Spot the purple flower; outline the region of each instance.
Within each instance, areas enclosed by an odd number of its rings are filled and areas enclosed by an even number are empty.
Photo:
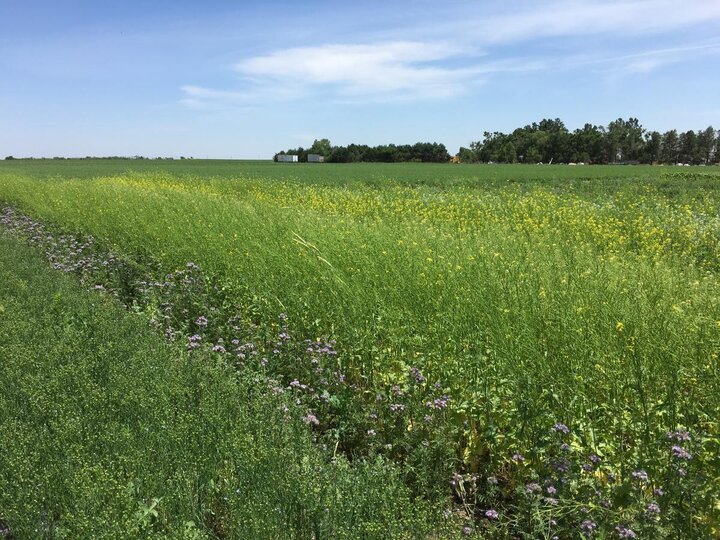
[[[319,425],[319,421],[316,416],[311,413],[308,413],[304,418],[303,416],[303,421],[307,424],[311,424],[317,426]]]
[[[673,456],[679,459],[686,460],[691,460],[693,456],[683,448],[678,445],[672,445],[672,452]]]
[[[563,433],[564,434],[568,434],[570,430],[569,429],[565,424],[561,423],[556,423],[552,428],[554,431]]]
[[[690,433],[686,430],[680,429],[673,432],[668,432],[667,435],[668,439],[674,440],[680,442],[686,441],[690,441],[691,439]]]
[[[615,527],[615,530],[618,536],[622,538],[637,538],[637,536],[635,532],[628,528],[623,526],[619,525]]]
[[[661,497],[664,495],[664,490],[661,488],[655,488],[653,491],[653,492],[656,496]]]
[[[597,526],[593,521],[589,520],[584,520],[581,524],[580,528],[581,528],[582,532],[587,536],[590,536]]]
[[[226,351],[226,349],[221,345],[216,345],[211,349],[215,352],[221,353],[225,353]]]
[[[600,457],[595,454],[589,454],[591,455],[587,458],[594,464],[597,464],[601,462],[602,461]]]
[[[555,494],[557,491],[555,487],[551,485],[546,488],[546,492],[551,495]]]
[[[525,461],[525,457],[521,454],[519,453],[515,453],[512,457],[513,460],[517,462],[523,462]]]
[[[389,408],[391,412],[395,412],[402,411],[406,408],[405,407],[403,404],[399,404],[393,403],[395,404],[390,404]]]
[[[489,509],[485,511],[485,516],[489,519],[496,519],[500,516],[499,515],[497,511],[493,509]]]
[[[422,374],[420,370],[416,367],[411,367],[410,370],[410,376],[414,378],[417,383],[422,383],[426,381],[426,379]]]
[[[208,319],[204,316],[201,316],[197,318],[195,322],[196,324],[197,325],[201,327],[206,327],[208,323]]]
[[[648,475],[646,471],[644,470],[636,470],[631,473],[632,478],[636,480],[638,480],[642,482],[647,482],[648,480]]]
[[[565,443],[564,443],[560,445],[560,450],[564,452],[568,452],[570,449],[571,448],[569,444]]]
[[[467,525],[463,527],[462,530],[463,535],[468,536],[470,536],[472,533],[472,528],[469,526]]]
[[[198,342],[202,340],[202,338],[200,335],[196,334],[189,337],[189,339],[190,342]]]
[[[661,509],[656,503],[652,503],[648,505],[647,509],[647,513],[650,515],[657,515],[661,513]]]
[[[302,385],[301,384],[296,378],[295,380],[291,381],[289,385],[292,388],[298,388]]]
[[[530,494],[535,493],[539,491],[541,491],[541,487],[539,484],[535,483],[530,483],[528,484],[527,484],[525,489],[526,493]]]
[[[687,474],[687,473],[686,469],[682,468],[679,468],[677,471],[678,476],[682,477],[683,479]]]

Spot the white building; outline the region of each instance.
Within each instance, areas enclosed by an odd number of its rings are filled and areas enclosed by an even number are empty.
[[[294,162],[294,163],[298,162],[298,155],[290,154],[280,154],[278,155],[277,156],[277,161],[280,162]]]
[[[323,163],[324,161],[324,156],[319,154],[308,154],[307,159],[309,163],[313,162],[314,163]]]

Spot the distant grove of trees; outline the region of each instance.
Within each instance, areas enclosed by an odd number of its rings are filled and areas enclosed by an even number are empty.
[[[547,119],[516,129],[512,133],[484,132],[483,140],[470,143],[469,148],[461,147],[454,160],[466,163],[586,163],[597,164],[620,163],[647,163],[708,165],[720,163],[720,133],[711,126],[703,130],[680,132],[673,130],[663,133],[645,130],[637,118],[624,119],[620,118],[609,123],[607,127],[588,124],[571,132],[560,119]],[[320,154],[329,162],[446,162],[452,159],[443,143],[417,143],[413,145],[386,145],[372,146],[353,144],[346,146],[333,146],[328,139],[315,140],[310,148],[289,149],[274,155],[291,154],[298,155],[298,161],[307,161],[307,154]]]
[[[561,163],[580,162],[597,164],[618,163],[655,163],[674,164],[678,163],[698,165],[718,164],[720,158],[720,134],[712,126],[700,131],[679,132],[673,129],[664,133],[645,130],[636,118],[623,119],[619,118],[606,127],[587,124],[582,128],[570,132],[560,119],[547,119],[515,130],[509,134],[498,132],[485,132],[482,141],[472,142],[469,148],[462,147],[457,155],[461,162],[534,163]]]
[[[351,144],[347,146],[332,146],[328,139],[315,140],[312,146],[306,149],[302,147],[279,152],[273,157],[276,162],[278,155],[292,154],[297,155],[300,162],[307,161],[308,154],[318,154],[324,156],[326,162],[344,163],[359,162],[448,162],[451,157],[444,144],[437,143],[419,142],[412,145],[394,145],[394,144],[374,146]]]

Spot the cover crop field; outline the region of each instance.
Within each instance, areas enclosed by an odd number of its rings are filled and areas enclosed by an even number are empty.
[[[297,422],[316,439],[313,449],[297,443],[298,452],[323,454],[327,464],[347,457],[350,470],[340,480],[360,486],[376,477],[401,478],[404,485],[387,484],[397,495],[397,516],[373,510],[373,502],[357,497],[357,523],[368,523],[364,537],[449,535],[497,538],[569,538],[596,533],[606,537],[703,538],[720,536],[720,167],[426,165],[422,164],[291,165],[260,162],[69,160],[0,162],[1,229],[40,248],[55,269],[74,275],[95,294],[113,296],[149,322],[181,357],[216,364],[221,373],[256,374],[274,397],[267,422]],[[244,538],[235,506],[215,504],[212,519],[201,511],[192,519],[194,535]],[[173,500],[173,485],[154,487],[161,517],[141,525],[158,536],[183,537],[168,523],[187,510],[178,503],[163,510],[163,497]],[[197,474],[198,490],[221,499],[234,493],[232,471],[220,467]],[[333,538],[343,530],[329,515],[309,513],[307,519],[319,524],[308,537],[295,521],[299,537]],[[43,504],[29,501],[24,511],[52,521],[52,496]],[[0,526],[21,520],[6,500],[0,498]],[[424,512],[415,520],[401,521],[406,498]],[[19,481],[3,491],[14,501],[30,486]],[[3,483],[14,465],[0,457]],[[151,377],[146,369],[134,368],[138,378]],[[109,341],[131,339],[121,331]],[[32,424],[21,435],[32,441]],[[14,317],[6,304],[3,319]],[[12,369],[24,369],[20,356]]]

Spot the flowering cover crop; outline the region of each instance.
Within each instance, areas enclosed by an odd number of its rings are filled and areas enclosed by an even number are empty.
[[[321,443],[358,460],[382,455],[402,466],[408,486],[431,501],[451,497],[455,513],[464,523],[458,534],[537,538],[570,535],[617,537],[711,537],[720,531],[717,479],[720,475],[720,303],[720,173],[654,168],[657,179],[612,175],[613,167],[593,185],[561,180],[510,183],[512,171],[527,177],[529,167],[505,168],[506,177],[484,186],[466,182],[346,181],[178,176],[159,171],[89,178],[40,180],[0,172],[0,199],[26,213],[118,254],[136,274],[104,283],[71,260],[59,263],[112,291],[152,316],[154,325],[189,351],[212,351],[240,370],[251,364],[279,381],[275,392],[292,396],[304,422]]]

